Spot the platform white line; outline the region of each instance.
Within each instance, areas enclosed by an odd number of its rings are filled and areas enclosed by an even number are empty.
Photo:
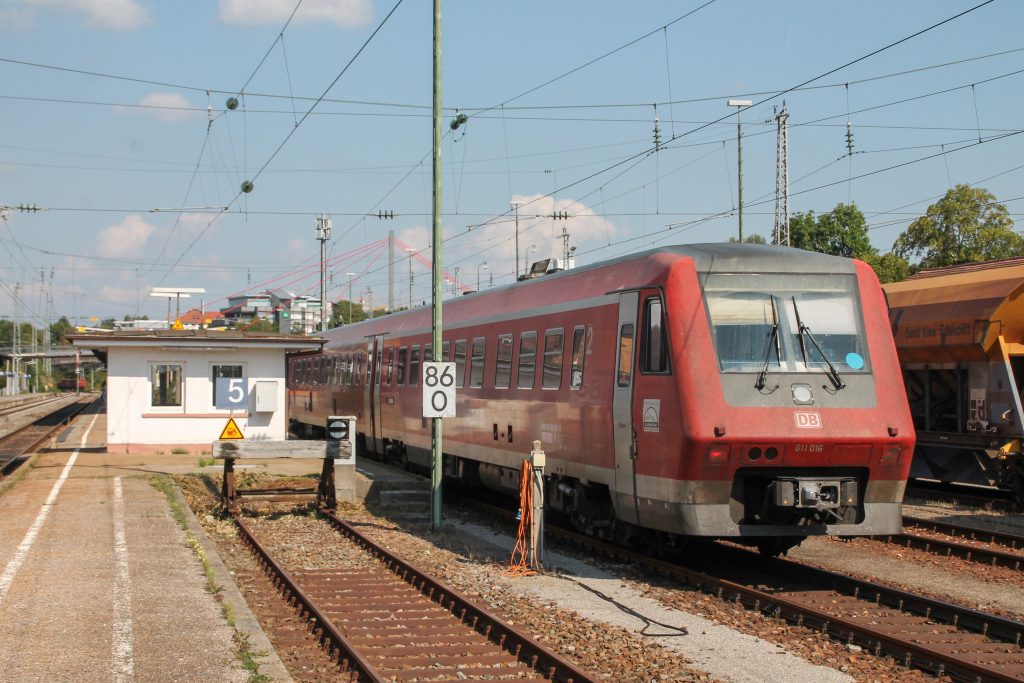
[[[133,631],[131,609],[131,585],[130,581],[128,549],[125,530],[125,509],[121,477],[114,477],[113,519],[115,568],[113,589],[114,595],[113,647],[112,680],[118,683],[134,681]]]
[[[98,412],[90,422],[78,448],[73,452],[62,472],[53,486],[39,513],[16,550],[0,579],[0,605],[2,605],[18,572],[26,559],[28,554],[49,514],[52,507],[77,458],[81,448],[85,446],[89,435],[98,417]]]

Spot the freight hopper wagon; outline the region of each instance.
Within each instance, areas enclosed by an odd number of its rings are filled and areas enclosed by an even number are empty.
[[[439,359],[456,362],[457,417],[444,419],[444,476],[498,491],[517,492],[520,463],[537,439],[547,453],[546,503],[584,532],[626,540],[673,542],[696,536],[730,538],[776,554],[812,535],[896,534],[901,528],[901,505],[914,438],[881,288],[872,270],[861,262],[779,247],[713,244],[663,248],[531,279],[446,302],[443,311],[444,340]],[[289,372],[289,408],[295,429],[305,435],[322,434],[328,414],[356,414],[364,449],[409,466],[430,466],[431,430],[422,413],[422,363],[431,357],[431,309],[423,307],[331,330],[322,354],[292,357]]]
[[[918,439],[910,477],[948,482],[997,486],[1014,492],[1024,499],[1024,464],[1021,456],[1024,416],[1020,397],[1024,374],[1024,259],[1011,259],[922,271],[905,281],[884,285],[890,307],[890,318]]]

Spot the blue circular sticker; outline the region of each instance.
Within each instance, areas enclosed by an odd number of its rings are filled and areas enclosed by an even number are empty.
[[[846,354],[846,362],[849,367],[855,370],[863,369],[864,365],[864,359],[858,354],[854,352]]]

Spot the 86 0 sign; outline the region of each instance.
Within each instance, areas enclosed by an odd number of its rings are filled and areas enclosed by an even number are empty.
[[[425,362],[423,366],[423,377],[422,381],[423,393],[423,417],[452,417],[456,416],[455,405],[455,362]]]

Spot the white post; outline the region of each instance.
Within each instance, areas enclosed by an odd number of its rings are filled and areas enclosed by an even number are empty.
[[[544,471],[546,456],[541,447],[541,441],[535,439],[531,454],[533,494],[532,498],[533,506],[531,518],[530,541],[530,552],[529,563],[531,569],[540,570],[544,559],[543,537],[544,479]]]

